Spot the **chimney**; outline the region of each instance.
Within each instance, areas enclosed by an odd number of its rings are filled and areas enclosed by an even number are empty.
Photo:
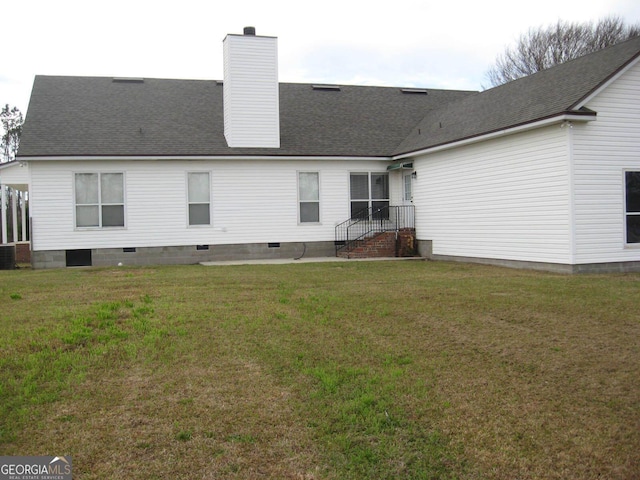
[[[280,148],[279,109],[279,92],[277,66],[277,37],[256,36],[254,27],[244,27],[244,35],[228,34],[223,41],[224,71],[223,96],[224,116],[224,134],[229,147],[262,148]]]

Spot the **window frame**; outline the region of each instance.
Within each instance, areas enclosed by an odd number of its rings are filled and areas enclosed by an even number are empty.
[[[367,202],[367,207],[365,208],[372,210],[375,204],[373,203],[386,202],[388,208],[391,204],[390,191],[390,182],[389,173],[386,171],[377,171],[374,170],[370,171],[349,171],[349,214],[351,219],[357,219],[358,217],[354,215],[352,207],[354,202],[358,202],[362,203]],[[352,184],[351,179],[353,175],[367,175],[367,180],[368,198],[354,198],[352,195]],[[375,175],[383,175],[386,179],[387,198],[373,198],[373,190],[372,177]],[[358,212],[363,210],[361,208]]]
[[[124,171],[84,171],[76,171],[72,172],[73,197],[73,218],[74,230],[82,231],[93,230],[121,230],[127,228],[127,216],[126,179],[126,175]],[[97,175],[97,180],[98,196],[97,203],[86,204],[78,203],[78,192],[76,179],[78,175]],[[102,175],[115,175],[121,175],[122,181],[122,203],[104,202],[102,194]],[[80,206],[96,206],[98,210],[98,225],[78,226],[78,221],[77,208]],[[103,225],[103,206],[122,206],[123,221],[123,225]]]
[[[413,171],[409,173],[403,173],[403,203],[413,203],[413,177],[414,173]]]
[[[321,210],[321,188],[320,171],[302,170],[297,172],[296,178],[297,180],[297,199],[298,221],[298,225],[316,225],[321,224],[322,213]],[[302,174],[315,174],[317,179],[317,200],[313,201],[306,200],[302,200],[301,196],[301,185],[300,178]],[[314,202],[318,207],[318,219],[314,221],[302,221],[302,204],[304,203],[309,204]]]
[[[640,169],[633,169],[624,169],[622,177],[623,195],[623,208],[624,214],[623,219],[624,239],[624,243],[625,247],[630,248],[640,248],[640,239],[636,242],[629,242],[628,221],[628,216],[633,216],[640,217],[640,210],[636,212],[631,212],[627,210],[627,199],[628,195],[627,188],[627,174],[632,173],[636,174],[640,176]]]
[[[185,175],[186,205],[186,222],[187,228],[205,228],[213,226],[212,216],[212,178],[211,171],[205,170],[194,170],[192,171],[187,171]],[[189,176],[192,174],[206,174],[208,177],[208,202],[191,202],[189,195]],[[190,206],[193,205],[208,205],[209,207],[208,223],[203,223],[191,224],[190,211]]]

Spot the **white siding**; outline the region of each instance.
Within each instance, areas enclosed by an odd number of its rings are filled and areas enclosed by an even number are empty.
[[[349,171],[384,171],[386,163],[371,161],[340,162],[336,161],[285,161],[271,160],[267,162],[234,160],[230,161],[168,161],[108,161],[32,162],[32,208],[34,250],[57,250],[83,248],[108,248],[210,244],[238,244],[272,242],[333,241],[335,224],[347,219],[349,215]],[[125,228],[84,230],[74,229],[73,172],[125,172]],[[212,204],[211,209],[212,226],[188,227],[187,218],[186,173],[191,171],[211,171]],[[297,175],[299,171],[319,171],[320,189],[320,224],[298,224]]]
[[[230,35],[225,38],[223,49],[224,53],[224,82],[223,89],[224,125],[225,137],[230,147],[256,147],[279,148],[280,144],[279,121],[279,93],[277,63],[277,38],[242,35]]]
[[[414,202],[416,206],[417,239],[433,241],[433,253],[439,255],[559,263],[569,263],[571,253],[569,175],[567,156],[567,130],[557,125],[421,157],[414,162],[417,178],[414,184]]]
[[[574,146],[573,150],[574,166],[576,264],[587,263],[629,261],[640,261],[640,245],[625,246],[624,191],[624,169],[640,170],[640,62],[585,105],[597,112],[597,120],[586,125],[573,127]]]

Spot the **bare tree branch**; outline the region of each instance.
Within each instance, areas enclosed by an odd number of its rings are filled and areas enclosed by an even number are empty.
[[[504,52],[497,56],[495,64],[488,71],[486,75],[491,85],[496,86],[540,71],[640,35],[640,25],[627,25],[618,17],[605,17],[596,23],[571,23],[559,21],[554,25],[545,28],[529,29],[527,33],[521,35],[515,46],[506,48]]]
[[[10,108],[7,103],[0,112],[0,121],[3,131],[0,140],[0,162],[7,162],[12,160],[16,157],[22,132],[22,127],[24,122],[22,112],[16,107]]]

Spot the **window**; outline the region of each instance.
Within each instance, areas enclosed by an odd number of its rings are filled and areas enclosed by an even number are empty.
[[[370,208],[374,219],[388,218],[389,194],[389,182],[388,173],[384,172],[380,173],[371,172],[373,173],[350,173],[350,182],[351,218],[364,218],[368,217]]]
[[[412,194],[412,173],[406,173],[403,178],[404,184],[404,201],[407,203],[412,202],[413,197]]]
[[[626,228],[626,243],[640,243],[640,172],[634,171],[627,171],[625,174],[625,206]]]
[[[190,226],[201,225],[210,225],[210,176],[208,172],[190,172],[188,175],[188,214]]]
[[[75,212],[77,228],[99,227],[124,227],[124,173],[76,173],[74,182],[75,190]]]
[[[369,207],[369,173],[352,173],[350,177],[350,187],[351,209],[351,218],[357,218],[368,215],[367,210]]]
[[[320,204],[319,199],[319,176],[318,172],[298,172],[298,179],[299,216],[299,223],[317,223],[320,221],[319,208]]]

